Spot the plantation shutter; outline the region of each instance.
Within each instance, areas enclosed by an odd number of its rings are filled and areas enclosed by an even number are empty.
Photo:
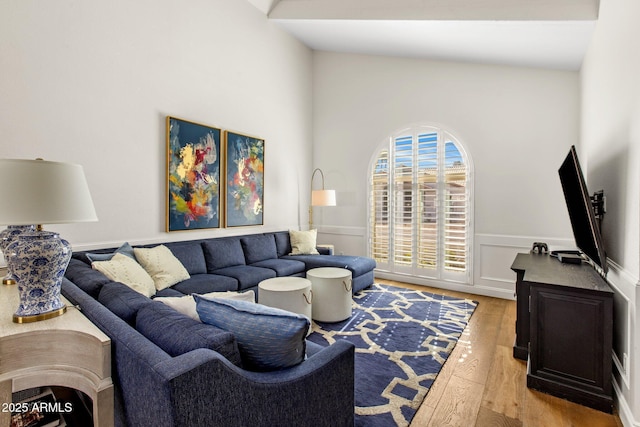
[[[393,260],[396,265],[412,266],[413,260],[413,165],[414,161],[413,156],[413,138],[410,134],[409,136],[400,136],[395,139],[394,180],[393,184],[394,192],[394,200],[395,204],[394,208],[393,237]]]
[[[380,151],[370,174],[370,212],[369,216],[370,244],[370,254],[378,264],[378,269],[421,277],[464,281],[468,280],[469,267],[470,225],[469,168],[457,142],[448,134],[438,129],[429,127],[420,127],[399,134],[390,139],[389,148]]]
[[[437,249],[438,239],[438,210],[437,205],[438,183],[438,136],[436,132],[419,134],[417,159],[418,171],[417,181],[418,189],[418,207],[419,211],[417,235],[418,245],[418,256],[417,263],[419,268],[434,270],[438,264],[438,253]]]
[[[389,263],[389,257],[390,238],[389,221],[389,161],[388,150],[383,150],[374,165],[371,176],[370,189],[371,187],[370,208],[370,227],[372,235],[371,238],[371,257],[375,259],[378,263]]]
[[[467,216],[468,208],[466,169],[458,150],[453,142],[447,141],[445,145],[445,202],[444,206],[445,212],[445,238],[444,243],[445,247],[444,260],[446,270],[465,272],[467,262],[467,226],[468,220]]]

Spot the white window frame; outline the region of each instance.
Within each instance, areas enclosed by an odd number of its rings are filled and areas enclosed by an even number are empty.
[[[444,225],[438,225],[437,269],[431,270],[419,268],[415,259],[411,266],[398,265],[394,263],[394,232],[390,231],[390,239],[388,253],[388,263],[377,261],[377,271],[429,280],[441,280],[467,284],[471,284],[473,272],[474,203],[473,190],[474,174],[472,160],[465,145],[455,133],[439,125],[421,123],[403,128],[392,133],[381,143],[372,155],[367,173],[367,235],[368,243],[367,247],[368,255],[372,257],[372,196],[372,173],[382,152],[386,150],[388,154],[389,191],[388,198],[388,218],[389,228],[394,226],[396,213],[393,186],[394,180],[395,144],[396,138],[406,135],[412,135],[417,142],[417,135],[434,132],[438,133],[438,145],[445,144],[448,140],[453,142],[463,158],[466,168],[467,221],[466,228],[467,235],[466,242],[466,264],[464,273],[445,270],[443,261],[444,255]],[[438,149],[438,169],[437,190],[439,195],[445,194],[444,166],[444,150]],[[437,209],[437,224],[444,224],[444,209]],[[413,252],[417,251],[417,236],[414,229],[412,238]],[[413,185],[417,186],[417,168],[414,168],[413,179]],[[412,214],[415,222],[419,211],[413,207]],[[438,206],[444,206],[442,201],[438,201]]]

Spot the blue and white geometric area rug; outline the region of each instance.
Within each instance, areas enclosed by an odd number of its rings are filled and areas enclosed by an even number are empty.
[[[339,340],[348,340],[356,346],[355,367],[355,425],[366,427],[408,426],[466,326],[478,303],[474,301],[386,285],[374,284],[369,288],[354,295],[352,316],[343,322],[335,323],[314,322],[313,333],[307,338],[321,345],[327,345]]]

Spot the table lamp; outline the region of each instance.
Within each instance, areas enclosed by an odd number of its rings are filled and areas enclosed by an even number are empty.
[[[8,244],[4,253],[9,269],[16,278],[19,294],[19,305],[13,316],[13,322],[22,323],[44,320],[58,316],[66,312],[66,306],[60,299],[60,289],[63,276],[71,257],[71,248],[68,242],[60,237],[57,233],[43,230],[42,224],[54,224],[97,221],[97,217],[83,170],[79,165],[41,160],[7,159],[0,159],[0,200],[4,200],[0,207],[0,225],[38,224],[35,230],[19,234],[14,241]]]
[[[336,197],[335,190],[325,190],[324,175],[320,168],[316,168],[313,172],[311,180],[311,203],[309,209],[309,229],[311,230],[313,226],[313,206],[336,206]],[[322,179],[322,190],[313,190],[313,180],[316,172],[320,172]]]

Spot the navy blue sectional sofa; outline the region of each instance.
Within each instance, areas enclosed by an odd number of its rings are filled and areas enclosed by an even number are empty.
[[[112,339],[112,377],[115,388],[115,421],[120,426],[353,426],[354,403],[354,345],[340,341],[326,348],[306,342],[306,360],[296,366],[272,372],[254,372],[244,369],[234,334],[190,318],[161,303],[145,296],[93,269],[85,252],[75,252],[63,279],[62,293]],[[180,296],[221,291],[256,291],[260,280],[278,276],[305,276],[307,269],[327,266],[347,268],[352,272],[354,293],[372,284],[375,263],[371,258],[327,255],[292,255],[288,232],[269,233],[165,243],[190,273],[190,278],[158,292],[155,296]],[[91,252],[114,253],[114,248]]]

